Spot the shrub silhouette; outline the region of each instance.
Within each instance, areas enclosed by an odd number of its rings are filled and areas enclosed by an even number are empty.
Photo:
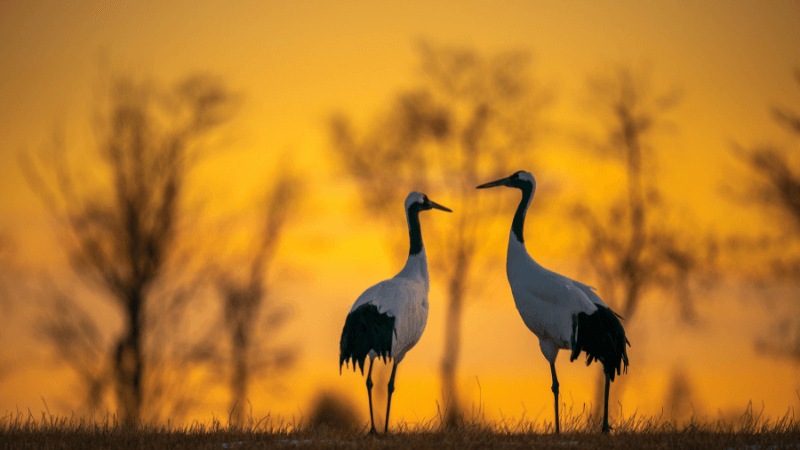
[[[354,430],[361,426],[361,419],[356,409],[351,402],[336,394],[326,391],[318,395],[312,404],[312,409],[308,423],[308,427],[314,429],[322,427],[339,430]]]

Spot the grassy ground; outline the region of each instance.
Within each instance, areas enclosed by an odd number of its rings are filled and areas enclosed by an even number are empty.
[[[68,449],[87,448],[130,449],[149,448],[239,449],[264,448],[361,448],[388,449],[409,448],[428,449],[517,448],[557,449],[573,448],[624,449],[767,449],[800,448],[800,425],[791,414],[775,421],[763,420],[749,412],[734,423],[717,422],[704,424],[692,423],[681,427],[659,418],[631,417],[615,424],[615,430],[607,436],[597,432],[593,418],[580,416],[564,419],[562,435],[553,435],[551,425],[525,422],[511,424],[470,421],[455,429],[444,430],[433,422],[411,426],[401,424],[387,435],[365,436],[365,428],[334,428],[324,425],[310,427],[299,424],[273,424],[263,420],[244,427],[229,427],[217,422],[180,427],[150,426],[127,428],[116,423],[113,417],[93,422],[47,416],[37,419],[31,415],[16,414],[0,418],[0,448],[27,449],[48,448]]]

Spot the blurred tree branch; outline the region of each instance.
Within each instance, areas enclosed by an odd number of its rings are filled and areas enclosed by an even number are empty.
[[[67,364],[78,375],[81,400],[79,410],[90,414],[102,410],[106,403],[106,391],[113,379],[113,368],[109,362],[108,344],[98,326],[97,319],[89,313],[80,301],[55,287],[50,280],[45,278],[41,280],[40,288],[43,290],[45,302],[42,308],[43,315],[39,319],[37,333],[54,348],[59,360]]]
[[[422,191],[456,211],[453,217],[425,226],[434,282],[443,279],[447,298],[445,346],[441,364],[443,398],[448,404],[447,425],[455,425],[460,416],[456,370],[460,354],[461,322],[465,303],[482,281],[477,255],[489,256],[488,249],[502,247],[485,230],[499,218],[507,218],[507,213],[495,199],[475,195],[474,189],[481,181],[506,176],[512,171],[532,165],[531,152],[542,126],[541,115],[552,96],[535,81],[531,74],[531,57],[526,52],[514,51],[486,56],[468,48],[438,46],[423,41],[418,47],[421,79],[416,87],[398,93],[390,105],[360,137],[354,130],[349,119],[341,113],[331,118],[332,147],[346,173],[356,182],[366,210],[377,219],[391,225],[391,236],[404,236],[401,204],[410,191]],[[394,240],[396,250],[408,244],[405,240]]]
[[[630,68],[620,67],[613,74],[592,78],[589,84],[590,94],[605,121],[608,132],[607,144],[598,146],[601,155],[612,158],[624,166],[626,175],[624,184],[625,196],[614,201],[605,213],[597,213],[586,203],[578,203],[573,210],[573,215],[589,233],[590,239],[587,251],[587,260],[601,285],[604,299],[629,321],[636,315],[645,291],[650,288],[678,289],[681,317],[688,322],[695,320],[694,307],[688,296],[688,275],[713,261],[716,250],[713,242],[692,241],[685,230],[672,228],[667,223],[668,207],[657,185],[650,181],[655,151],[649,143],[655,127],[663,122],[662,115],[675,106],[679,98],[677,89],[656,97],[650,91],[648,78],[636,75]]]
[[[748,191],[736,193],[736,199],[743,203],[756,206],[764,218],[778,224],[782,235],[772,239],[764,235],[754,240],[740,237],[728,243],[728,249],[734,251],[742,248],[751,255],[766,254],[770,260],[770,277],[789,281],[796,284],[800,281],[800,258],[792,250],[792,245],[800,244],[800,155],[797,148],[772,144],[763,144],[746,149],[738,146],[734,148],[734,153],[749,169]],[[756,342],[756,350],[762,353],[792,360],[795,364],[800,364],[800,322],[795,316],[780,319],[769,335],[760,337]],[[800,137],[800,113],[781,107],[774,107],[772,111],[775,121],[786,129],[795,139]],[[800,86],[800,69],[793,75]],[[796,315],[798,306],[794,297],[793,300]]]

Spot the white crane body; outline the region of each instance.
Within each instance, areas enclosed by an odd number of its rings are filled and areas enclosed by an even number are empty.
[[[379,314],[384,314],[395,319],[392,331],[393,336],[390,357],[398,363],[403,359],[406,353],[418,343],[426,327],[429,306],[428,302],[429,284],[429,278],[426,255],[424,249],[419,254],[409,257],[405,267],[394,277],[372,286],[359,296],[351,309],[350,314],[354,313],[361,306],[367,304],[375,305]],[[378,356],[373,348],[368,354],[371,360]]]
[[[545,344],[556,348],[571,350],[572,326],[572,316],[581,312],[591,315],[597,310],[597,305],[606,306],[591,287],[549,270],[543,267],[530,257],[523,243],[519,242],[512,231],[509,240],[507,259],[507,274],[515,304],[525,325],[542,341],[551,341]],[[546,358],[550,361],[554,360],[555,356]]]

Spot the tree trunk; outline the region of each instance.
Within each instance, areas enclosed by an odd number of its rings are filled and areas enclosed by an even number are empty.
[[[443,408],[446,408],[445,415],[445,425],[449,427],[457,425],[457,422],[460,415],[460,406],[456,382],[456,371],[459,358],[460,346],[461,313],[463,308],[461,294],[455,293],[451,291],[449,301],[446,319],[445,342],[445,349],[441,364],[442,389],[444,398]]]
[[[461,324],[463,308],[465,281],[463,277],[466,267],[465,258],[461,257],[456,261],[456,266],[449,284],[448,293],[449,298],[445,326],[445,347],[441,365],[442,388],[445,411],[445,426],[449,427],[456,426],[461,415],[461,411],[457,385],[457,367],[460,355],[461,339]]]
[[[247,422],[245,406],[247,402],[247,397],[249,378],[249,369],[247,357],[249,345],[249,340],[244,329],[244,324],[239,323],[235,330],[232,341],[233,346],[232,351],[233,355],[233,368],[230,381],[230,386],[232,394],[232,403],[230,409],[230,417],[231,423],[239,426]]]
[[[647,239],[645,227],[645,210],[642,174],[642,153],[639,141],[639,135],[633,120],[629,115],[623,115],[621,119],[625,133],[625,143],[627,158],[627,183],[628,187],[631,235],[628,250],[623,262],[622,273],[626,283],[624,302],[621,313],[628,319],[634,314],[641,295],[642,273],[641,255]]]
[[[118,411],[120,415],[120,420],[124,425],[132,427],[137,426],[141,419],[142,391],[142,381],[144,368],[143,357],[143,347],[142,343],[143,337],[142,296],[140,292],[135,292],[129,297],[127,314],[128,324],[127,334],[122,337],[118,343],[114,360],[117,383],[117,395]]]

